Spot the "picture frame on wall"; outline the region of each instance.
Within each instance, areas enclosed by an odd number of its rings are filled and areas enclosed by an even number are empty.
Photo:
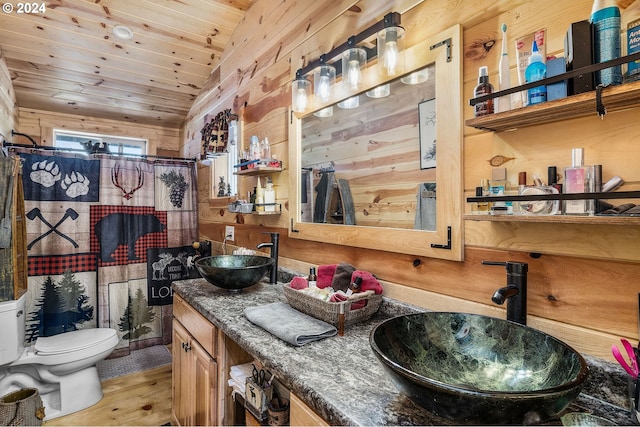
[[[436,98],[424,101],[418,104],[419,118],[419,130],[420,152],[420,169],[430,169],[436,167],[436,122],[435,99]]]

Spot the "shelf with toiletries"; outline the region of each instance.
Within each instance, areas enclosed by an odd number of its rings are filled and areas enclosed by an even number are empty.
[[[234,175],[238,175],[255,176],[278,172],[282,172],[282,161],[274,159],[261,159],[243,163],[235,166],[242,168],[234,172]],[[247,169],[242,169],[245,165]]]
[[[640,81],[632,81],[618,85],[605,87],[601,90],[594,90],[538,104],[486,115],[465,120],[465,125],[483,130],[498,132],[592,115],[597,116],[597,109],[598,100],[608,112],[640,106]],[[625,56],[612,61],[564,73],[538,81],[521,85],[475,98],[470,101],[472,104],[485,99],[492,99],[522,91],[541,84],[549,84],[565,80],[586,69],[590,72],[617,63],[622,63],[640,59],[640,52]]]
[[[640,225],[640,214],[607,214],[584,215],[554,214],[507,213],[495,214],[487,213],[466,214],[462,217],[466,220],[502,222],[532,222],[588,224],[627,225]],[[640,199],[640,191],[617,191],[615,192],[603,192],[572,194],[546,194],[524,195],[484,196],[469,197],[465,200],[469,203],[482,203],[509,202],[513,203],[524,202],[542,202],[576,200],[600,200],[631,199]]]

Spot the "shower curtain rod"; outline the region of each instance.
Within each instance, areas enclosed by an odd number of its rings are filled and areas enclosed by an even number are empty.
[[[120,154],[102,152],[98,153],[88,153],[84,150],[80,149],[58,147],[44,146],[35,144],[31,145],[25,144],[18,144],[5,141],[3,143],[3,147],[8,148],[14,147],[35,150],[69,152],[73,152],[86,155],[97,155],[95,154],[117,157],[136,157],[145,159],[160,160],[196,162],[198,158],[186,158],[166,156],[148,155],[130,154],[125,156]]]

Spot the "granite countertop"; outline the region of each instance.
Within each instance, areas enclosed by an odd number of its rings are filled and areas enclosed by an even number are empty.
[[[369,343],[369,335],[374,326],[390,317],[425,310],[406,304],[385,298],[380,308],[371,320],[347,327],[344,336],[335,336],[298,347],[289,344],[250,322],[244,315],[244,308],[286,300],[283,293],[281,284],[273,285],[262,282],[239,293],[232,293],[211,285],[203,279],[194,279],[173,282],[173,289],[198,311],[273,373],[280,382],[300,398],[331,425],[451,425],[455,422],[437,416],[416,404],[398,391],[371,350]],[[594,372],[591,359],[587,359],[591,369],[591,386],[585,385],[583,392],[569,409],[602,416],[622,425],[630,425],[629,411],[601,400],[602,396],[585,395],[585,389],[593,387],[595,395],[600,390],[611,395],[611,387],[623,387],[619,383],[624,380],[624,376],[613,376],[605,370],[613,368],[607,363],[598,363]],[[548,424],[560,424],[559,420],[551,420]],[[602,381],[613,381],[617,384],[602,384]]]

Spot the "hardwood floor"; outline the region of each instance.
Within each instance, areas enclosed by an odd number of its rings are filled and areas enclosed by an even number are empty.
[[[45,422],[44,426],[108,426],[160,426],[171,422],[171,364],[157,368],[106,380],[102,382],[104,396],[102,400],[90,408]]]

